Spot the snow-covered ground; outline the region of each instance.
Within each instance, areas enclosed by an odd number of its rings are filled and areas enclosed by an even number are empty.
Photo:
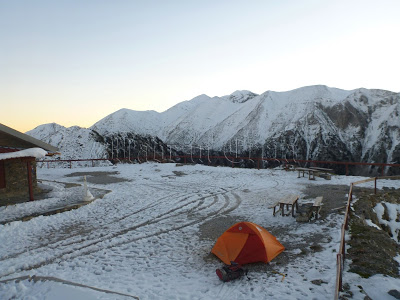
[[[78,209],[50,216],[40,216],[25,222],[16,221],[0,227],[0,281],[27,275],[37,275],[39,280],[25,280],[0,283],[0,299],[133,299],[129,295],[145,299],[333,299],[336,277],[336,256],[339,246],[343,214],[330,214],[324,219],[309,223],[297,223],[293,217],[272,216],[269,206],[286,194],[299,194],[302,203],[305,185],[346,185],[365,178],[358,177],[333,176],[332,180],[297,178],[297,173],[278,170],[260,170],[201,166],[203,165],[147,164],[121,165],[112,167],[67,169],[38,169],[38,178],[45,180],[70,183],[82,183],[82,176],[91,172],[119,172],[114,176],[128,180],[106,184],[91,183],[88,175],[88,187],[113,191],[100,198]],[[221,224],[219,229],[221,233],[238,221],[250,221],[276,233],[276,237],[287,249],[279,256],[285,256],[286,260],[275,259],[268,265],[249,266],[249,276],[232,282],[222,283],[216,275],[214,270],[223,264],[210,253],[216,238],[207,238],[203,227],[211,222]],[[363,295],[357,286],[361,286],[372,299],[394,299],[386,292],[400,287],[400,280],[378,275],[365,280],[354,274],[345,272],[343,281],[349,283],[355,299],[364,299]],[[320,235],[321,250],[304,252],[300,246],[312,235]],[[48,182],[56,187],[52,199],[59,201],[63,196],[59,183]],[[378,187],[400,187],[400,181],[380,181]],[[87,286],[81,287],[59,282],[55,278]],[[90,287],[121,293],[127,296],[94,290]],[[13,215],[19,209],[17,204],[12,210]],[[54,278],[41,281],[39,276]],[[40,200],[32,204],[40,206]],[[285,278],[276,273],[287,274]],[[66,176],[78,172],[75,176]],[[371,182],[364,185],[371,187]]]

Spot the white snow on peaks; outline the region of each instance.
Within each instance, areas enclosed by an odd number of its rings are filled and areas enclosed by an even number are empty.
[[[103,136],[120,133],[128,133],[157,137],[167,144],[176,146],[193,145],[216,150],[227,148],[233,143],[238,143],[241,152],[266,144],[269,140],[273,142],[289,131],[294,131],[295,139],[303,141],[309,146],[312,142],[321,137],[325,140],[329,138],[333,141],[339,141],[348,148],[356,160],[382,160],[381,145],[388,145],[384,159],[388,162],[396,161],[400,139],[400,95],[389,91],[361,89],[351,90],[343,90],[322,85],[316,85],[283,92],[268,91],[258,95],[246,90],[236,91],[230,95],[219,97],[210,97],[204,94],[178,104],[161,113],[153,111],[136,111],[128,109],[121,109],[96,122],[90,129],[75,127],[67,128],[51,123],[48,129],[39,127],[28,133],[35,137],[62,149],[58,142],[66,146],[60,152],[68,151],[67,143],[83,153],[75,153],[75,158],[104,158],[105,148],[100,149],[91,136],[92,130]],[[90,140],[89,144],[85,142],[85,135]],[[307,157],[311,155],[307,149]],[[73,138],[66,138],[70,134]]]
[[[239,91],[239,90],[231,94],[231,95],[221,97],[224,99],[229,99],[231,102],[236,103],[243,103],[259,95],[246,90]]]
[[[41,125],[30,131],[25,133],[54,146],[58,148],[61,154],[59,157],[62,159],[74,159],[78,158],[80,159],[95,158],[107,158],[108,156],[104,145],[100,142],[101,138],[94,132],[92,130],[74,126],[67,128],[57,124],[53,123]]]
[[[143,135],[153,134],[158,131],[160,124],[162,121],[158,112],[152,111],[135,111],[123,108],[112,114],[111,114],[94,124],[91,128],[92,129],[104,135],[111,133],[120,132],[132,132]]]
[[[161,113],[150,111],[142,112],[125,109],[120,110],[95,123],[91,128],[101,134],[105,134],[128,131],[140,134],[147,134],[161,138],[165,142],[171,144],[206,143],[215,148],[221,147],[241,131],[243,136],[249,136],[250,133],[258,138],[251,143],[262,143],[268,135],[275,134],[269,130],[264,130],[275,124],[289,124],[301,119],[304,115],[313,110],[315,103],[322,103],[326,106],[333,105],[343,100],[353,92],[320,85],[305,87],[285,92],[275,92],[269,91],[259,95],[246,90],[236,91],[230,95],[210,98],[206,95],[201,95],[190,100],[182,102]],[[279,125],[274,128],[279,131],[283,129]]]
[[[333,105],[343,100],[354,91],[343,90],[335,88],[331,88],[323,85],[317,85],[311,86],[303,87],[289,91],[283,92],[277,92],[269,91],[265,93],[270,94],[271,98],[278,102],[286,104],[289,102],[301,103],[316,102],[323,102],[324,105]]]
[[[4,160],[14,158],[30,157],[39,158],[44,158],[47,153],[48,152],[40,148],[30,148],[28,149],[27,149],[19,151],[7,153],[0,153],[0,160]]]

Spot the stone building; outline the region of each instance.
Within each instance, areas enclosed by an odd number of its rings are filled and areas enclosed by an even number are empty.
[[[57,148],[45,143],[30,136],[22,133],[0,123],[0,206],[10,202],[10,199],[25,199],[33,200],[34,191],[37,190],[36,168],[36,164],[35,160],[46,155],[53,155],[59,152]]]

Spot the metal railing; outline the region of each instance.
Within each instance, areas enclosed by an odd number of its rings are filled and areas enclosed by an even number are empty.
[[[109,159],[102,158],[80,159],[48,160],[38,160],[39,163],[46,163],[49,169],[50,163],[67,163],[68,167],[72,168],[72,162],[91,162],[91,166],[95,166],[96,161],[130,162],[136,161],[140,163],[149,161],[164,162],[177,162],[186,164],[189,163],[198,163],[208,165],[221,165],[215,161],[224,161],[226,165],[230,165],[233,167],[241,163],[253,164],[254,168],[260,169],[263,163],[277,163],[282,165],[295,164],[299,165],[303,164],[318,165],[340,165],[345,166],[346,170],[345,174],[349,176],[349,166],[375,166],[380,167],[380,175],[384,176],[386,167],[391,167],[400,168],[400,164],[378,163],[354,162],[332,161],[307,160],[295,159],[277,158],[232,156],[222,155],[218,156],[202,155],[176,155],[167,157],[163,156],[149,156],[140,156]]]

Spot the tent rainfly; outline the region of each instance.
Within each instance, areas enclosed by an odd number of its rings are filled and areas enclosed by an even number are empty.
[[[244,264],[256,262],[263,262],[267,263],[273,259],[278,255],[285,250],[284,246],[274,236],[261,226],[250,222],[241,222],[234,225],[224,232],[218,239],[211,252],[221,259],[225,264],[230,265],[232,261],[233,261],[239,264]]]

